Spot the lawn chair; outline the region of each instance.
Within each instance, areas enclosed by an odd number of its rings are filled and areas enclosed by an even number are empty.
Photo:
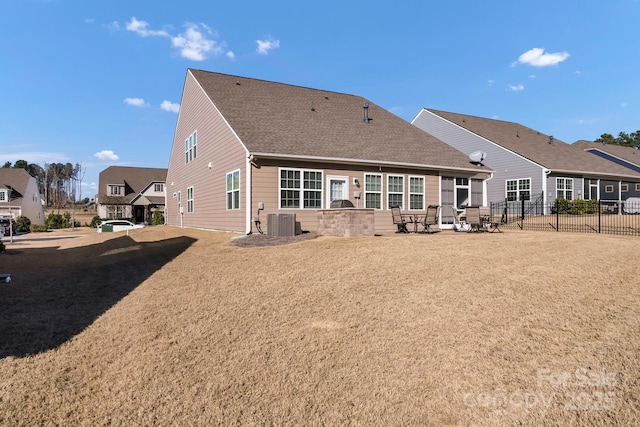
[[[485,231],[484,224],[481,217],[480,212],[480,206],[468,206],[466,209],[466,220],[470,227],[470,232],[480,232]]]
[[[492,217],[491,212],[489,207],[480,207],[480,213],[481,219],[484,224],[485,230],[489,232],[496,232],[502,233],[502,230],[499,228],[501,224],[501,219],[497,219]]]
[[[431,234],[437,231],[433,229],[432,230],[431,226],[437,226],[438,224],[440,205],[429,205],[425,216],[421,224],[424,227],[422,232]]]
[[[469,231],[470,227],[469,226],[465,221],[461,221],[459,215],[457,208],[454,206],[450,206],[452,210],[453,216],[453,227],[454,231]]]
[[[409,233],[409,230],[407,228],[407,222],[404,215],[402,215],[401,210],[399,206],[391,206],[391,210],[393,222],[397,227],[397,233]]]

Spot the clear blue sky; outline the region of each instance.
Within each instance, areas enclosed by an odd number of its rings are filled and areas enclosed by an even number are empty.
[[[640,37],[637,24],[640,13],[640,0],[487,1],[465,0],[454,2],[436,1],[251,1],[63,0],[0,0],[0,162],[24,160],[30,163],[81,163],[85,171],[82,197],[95,197],[99,172],[111,165],[167,168],[186,71],[189,67],[363,96],[409,121],[424,107],[517,122],[570,143],[582,139],[592,140],[604,133],[633,132],[640,129]]]

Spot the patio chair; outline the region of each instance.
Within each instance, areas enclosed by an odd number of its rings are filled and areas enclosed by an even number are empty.
[[[466,220],[470,227],[470,232],[478,232],[485,231],[484,224],[481,217],[480,212],[480,206],[468,206],[466,209]]]
[[[454,231],[469,231],[470,227],[469,226],[465,221],[461,221],[459,216],[458,209],[454,206],[449,206],[452,210],[453,216],[453,227]]]
[[[501,219],[493,218],[489,207],[480,207],[480,213],[481,219],[484,224],[485,230],[491,232],[496,232],[502,233],[502,230],[500,228],[501,223]]]
[[[409,233],[409,230],[407,228],[407,222],[405,216],[403,215],[399,206],[391,206],[391,210],[393,222],[397,227],[397,233]]]
[[[431,228],[433,226],[437,226],[438,224],[440,205],[429,205],[425,216],[421,223],[423,227],[422,232],[431,234],[437,231]]]

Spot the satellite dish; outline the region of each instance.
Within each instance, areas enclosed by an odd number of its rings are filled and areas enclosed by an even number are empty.
[[[486,160],[486,152],[480,151],[475,151],[469,155],[470,162],[474,164],[479,164],[481,165],[484,160],[485,158]]]

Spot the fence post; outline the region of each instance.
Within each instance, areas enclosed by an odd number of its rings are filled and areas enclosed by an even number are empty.
[[[557,197],[555,200],[556,219],[556,231],[559,232],[559,205]]]
[[[602,207],[601,200],[598,200],[598,233],[601,233],[601,223]]]

